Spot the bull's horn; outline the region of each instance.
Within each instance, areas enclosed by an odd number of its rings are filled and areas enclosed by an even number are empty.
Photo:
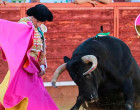
[[[55,70],[54,74],[52,78],[52,82],[51,80],[52,83],[52,86],[56,88],[56,87],[55,83],[56,85],[56,81],[62,72],[66,70],[66,63],[65,63],[61,65],[56,69],[56,72]]]
[[[84,63],[89,64],[87,63],[92,62],[92,65],[90,69],[84,73],[82,74],[84,75],[91,74],[91,72],[95,70],[97,66],[98,62],[96,57],[93,55],[87,55],[85,56],[84,56],[81,58]]]

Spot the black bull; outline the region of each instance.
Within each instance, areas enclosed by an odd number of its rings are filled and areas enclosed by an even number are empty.
[[[108,36],[100,36],[96,37],[90,38],[85,41],[77,47],[73,53],[72,57],[70,60],[69,58],[65,56],[64,59],[65,63],[58,67],[54,74],[52,81],[52,85],[55,86],[56,81],[59,76],[63,71],[67,69],[69,73],[69,74],[73,80],[78,86],[79,92],[76,103],[72,108],[71,110],[78,110],[81,105],[86,101],[86,102],[90,102],[101,101],[103,96],[104,97],[108,97],[109,94],[114,94],[114,96],[117,94],[121,93],[123,94],[123,98],[125,102],[124,106],[126,110],[134,110],[134,107],[133,107],[135,99],[139,97],[140,95],[140,71],[139,67],[134,58],[131,54],[130,50],[126,44],[122,41],[114,37]]]

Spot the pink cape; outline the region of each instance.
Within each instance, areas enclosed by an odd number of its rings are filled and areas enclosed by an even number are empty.
[[[21,102],[24,98],[28,98],[28,105],[27,110],[58,110],[58,109],[53,101],[47,92],[43,84],[42,78],[38,76],[38,72],[40,72],[40,68],[38,63],[35,61],[33,57],[29,56],[30,49],[32,45],[33,31],[34,31],[32,26],[29,21],[28,25],[18,23],[0,19],[0,47],[4,54],[3,53],[3,58],[7,60],[10,72],[10,78],[7,90],[6,91],[3,101],[3,105],[5,108],[9,108],[13,107]],[[28,66],[24,68],[23,66],[26,60],[30,61]]]

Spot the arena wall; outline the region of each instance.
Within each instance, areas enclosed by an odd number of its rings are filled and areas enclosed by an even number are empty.
[[[48,64],[48,68],[45,75],[42,76],[44,83],[50,82],[52,77],[53,73],[57,67],[63,63],[63,56],[71,57],[73,50],[82,42],[86,39],[96,35],[96,34],[100,32],[100,26],[102,25],[104,28],[104,32],[110,32],[112,36],[114,36],[122,40],[130,47],[132,54],[135,58],[140,67],[140,37],[138,37],[134,27],[134,22],[136,18],[140,13],[140,3],[122,3],[116,2],[118,3],[104,4],[98,4],[95,8],[90,4],[79,4],[81,5],[70,3],[66,3],[68,4],[62,3],[49,3],[51,4],[43,3],[53,12],[54,18],[53,22],[46,22],[47,28],[48,26],[48,31],[45,35],[47,40],[46,41],[47,49],[46,47],[47,56],[46,54]],[[61,82],[66,81],[70,81],[71,83],[64,86],[60,84],[58,88],[56,89],[48,85],[44,85],[60,109],[61,110],[68,110],[75,103],[76,97],[78,94],[78,90],[76,85],[72,85],[72,81],[66,70],[57,81]],[[6,5],[0,5],[0,19],[4,19],[16,22],[21,18],[26,16],[26,10],[31,7],[37,4],[33,3],[11,3]],[[1,83],[8,69],[7,63],[0,58],[0,81]]]

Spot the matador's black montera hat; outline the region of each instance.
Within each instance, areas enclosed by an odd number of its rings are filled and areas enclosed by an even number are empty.
[[[51,11],[44,5],[43,4],[39,4],[33,7],[28,9],[27,11],[27,15],[29,16],[33,16],[39,21],[47,21],[45,20],[50,21],[54,20],[53,19],[53,15]]]

